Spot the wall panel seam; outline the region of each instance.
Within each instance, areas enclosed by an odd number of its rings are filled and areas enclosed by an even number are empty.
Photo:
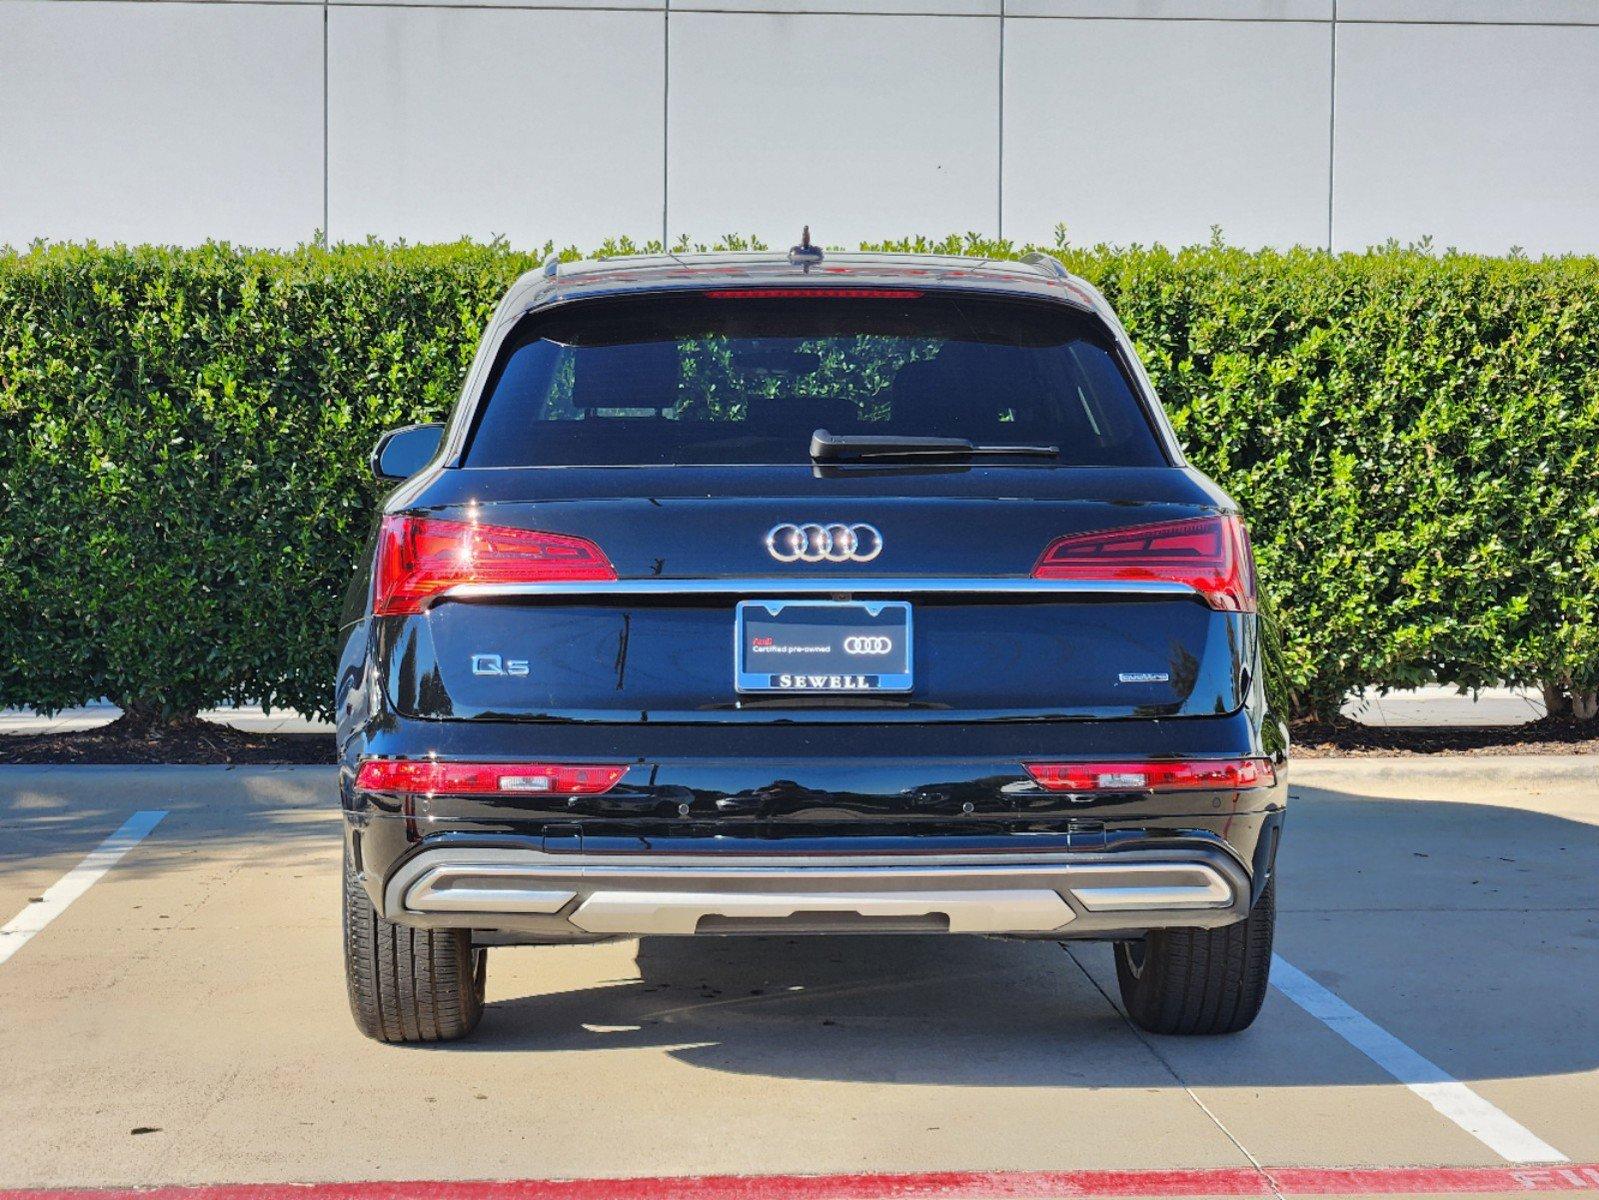
[[[329,63],[330,47],[330,14],[327,0],[323,0],[322,7],[322,240],[324,245],[331,245],[330,192],[330,71]]]
[[[1334,231],[1336,153],[1337,66],[1338,48],[1338,0],[1332,0],[1332,20],[1330,26],[1329,51],[1329,107],[1327,175],[1327,251],[1332,254],[1335,245]]]
[[[663,150],[661,187],[662,233],[661,238],[663,251],[671,251],[669,225],[670,147],[670,0],[664,0],[663,15],[663,76],[662,117]]]
[[[199,8],[225,6],[307,8],[355,8],[484,11],[655,12],[665,12],[665,0],[659,3],[566,4],[560,3],[454,3],[420,0],[25,0],[45,4],[185,5]],[[1004,20],[1039,21],[1286,25],[1333,25],[1332,17],[1260,17],[1172,15],[1157,16],[1131,15],[1021,13],[1001,12]],[[1469,18],[1444,19],[1340,16],[1335,20],[1342,25],[1457,28],[1542,29],[1599,28],[1599,19],[1553,18],[1528,20]],[[730,6],[678,9],[678,14],[871,16],[894,17],[993,17],[995,12],[973,8],[963,12],[825,7],[765,8]],[[0,3],[20,3],[24,0],[0,0]]]
[[[1467,28],[1476,27],[1499,28],[1599,28],[1599,19],[1550,19],[1528,20],[1492,19],[1450,19],[1338,17],[1339,23],[1344,25],[1445,27],[1450,28]]]
[[[996,166],[997,170],[996,202],[997,206],[996,223],[996,239],[1003,240],[1004,234],[1004,170],[1005,134],[1005,52],[1006,0],[999,0],[998,57],[997,126]]]

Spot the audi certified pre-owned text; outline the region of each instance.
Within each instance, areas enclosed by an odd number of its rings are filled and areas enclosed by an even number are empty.
[[[360,1030],[383,1041],[429,1041],[466,1036],[479,1023],[490,951],[643,936],[910,934],[1111,941],[1125,1010],[1143,1028],[1168,1033],[1231,1033],[1253,1021],[1268,983],[1288,760],[1283,701],[1244,522],[1231,498],[1187,463],[1123,329],[1098,292],[1047,257],[1014,262],[897,255],[823,255],[808,243],[789,252],[554,262],[519,279],[497,307],[449,423],[393,430],[372,453],[374,472],[393,483],[348,596],[336,692],[344,848],[344,947],[350,1002]]]

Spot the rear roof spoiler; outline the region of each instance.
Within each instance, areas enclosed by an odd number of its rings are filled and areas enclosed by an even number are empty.
[[[1034,251],[1026,254],[1021,257],[1020,261],[1036,268],[1042,273],[1063,281],[1070,280],[1072,276],[1058,259],[1045,253]]]

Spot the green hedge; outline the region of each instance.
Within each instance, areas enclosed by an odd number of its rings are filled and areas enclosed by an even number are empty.
[[[382,429],[445,415],[482,327],[504,286],[541,256],[465,243],[445,246],[308,248],[282,255],[213,245],[190,250],[53,246],[0,256],[0,704],[55,709],[99,696],[177,714],[232,700],[328,711],[335,614],[381,489],[366,475],[366,453]],[[1234,494],[1249,515],[1301,712],[1324,711],[1361,684],[1531,682],[1570,696],[1588,713],[1599,677],[1599,259],[1501,259],[1388,248],[1363,254],[1248,252],[1216,245],[1185,249],[1056,249],[1068,266],[1098,284],[1123,316],[1194,460]],[[1016,247],[955,239],[904,245],[1009,255]]]

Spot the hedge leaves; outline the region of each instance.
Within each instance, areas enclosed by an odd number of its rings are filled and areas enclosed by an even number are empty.
[[[446,414],[498,296],[536,258],[491,245],[424,247],[353,246],[269,254],[212,244],[192,250],[51,246],[0,257],[0,704],[55,709],[103,695],[179,713],[242,700],[326,712],[331,697],[332,647],[340,597],[382,491],[366,472],[366,453],[383,429]],[[1403,686],[1434,679],[1473,687],[1502,680],[1549,685],[1586,705],[1599,685],[1599,259],[1499,259],[1388,248],[1354,256],[1210,248],[1057,250],[1070,268],[1101,286],[1128,326],[1192,459],[1238,498],[1250,520],[1263,575],[1283,623],[1285,655],[1302,711],[1326,710],[1359,685]],[[966,240],[965,252],[1011,254],[1012,247]]]

